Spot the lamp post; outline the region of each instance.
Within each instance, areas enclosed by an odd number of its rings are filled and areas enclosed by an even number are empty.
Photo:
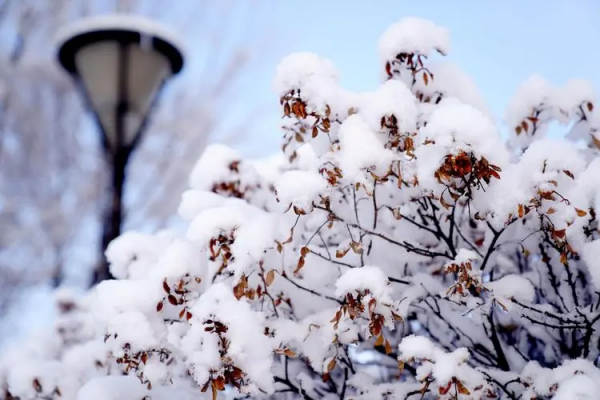
[[[140,141],[162,88],[168,79],[179,72],[183,66],[183,56],[169,32],[154,22],[141,17],[125,15],[111,15],[85,19],[74,24],[59,34],[58,60],[64,69],[71,75],[83,97],[87,107],[92,113],[99,128],[103,152],[112,177],[110,196],[104,216],[101,246],[101,262],[94,272],[93,283],[112,278],[103,253],[110,242],[120,235],[123,217],[122,203],[125,185],[127,164],[130,156]]]

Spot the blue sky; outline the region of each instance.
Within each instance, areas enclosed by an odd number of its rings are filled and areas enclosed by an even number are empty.
[[[301,2],[281,1],[265,17],[278,24],[272,30],[274,59],[263,62],[260,73],[253,80],[255,97],[265,100],[267,113],[252,141],[241,149],[249,155],[257,156],[275,152],[279,144],[279,108],[277,99],[271,92],[271,80],[278,60],[286,54],[299,51],[311,51],[331,59],[340,70],[343,85],[349,89],[359,91],[375,89],[380,82],[377,45],[380,34],[391,24],[409,15],[429,19],[450,30],[452,48],[448,57],[474,78],[495,116],[500,119],[508,102],[518,85],[533,73],[538,73],[559,86],[570,78],[586,78],[600,89],[600,0],[421,0],[417,1],[393,0],[364,1],[354,0],[334,0],[328,1],[306,0]]]

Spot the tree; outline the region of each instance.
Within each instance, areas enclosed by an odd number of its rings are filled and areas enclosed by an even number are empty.
[[[97,233],[98,217],[107,200],[105,193],[106,169],[98,147],[96,129],[82,110],[81,101],[68,77],[56,66],[54,37],[61,26],[79,18],[106,12],[132,12],[157,17],[167,22],[174,21],[193,41],[187,64],[191,72],[178,83],[170,85],[138,152],[134,156],[128,173],[130,184],[126,199],[126,226],[144,229],[165,225],[176,210],[178,198],[170,193],[180,193],[187,187],[185,179],[204,146],[215,135],[225,136],[237,128],[253,110],[240,111],[234,119],[230,112],[243,97],[240,85],[255,61],[249,48],[256,48],[258,38],[251,17],[239,22],[235,12],[246,8],[228,1],[211,4],[187,0],[165,10],[163,2],[152,0],[117,0],[113,1],[69,0],[42,2],[31,0],[0,0],[0,14],[3,41],[0,47],[0,182],[0,280],[3,284],[0,305],[10,302],[12,290],[51,281],[57,286],[65,281],[87,282],[102,253]],[[230,25],[248,25],[243,38],[228,33]],[[227,115],[221,112],[224,95],[229,99]],[[96,253],[79,249],[97,247]],[[201,45],[202,53],[192,47]]]
[[[251,163],[221,144],[209,147],[194,168],[177,213],[189,223],[185,234],[165,231],[152,235],[129,231],[110,244],[107,255],[117,280],[100,283],[86,299],[60,297],[62,313],[55,345],[7,356],[3,375],[5,392],[22,399],[80,395],[80,399],[108,398],[115,393],[135,399],[151,394],[155,398],[218,398],[220,391],[233,398],[386,399],[554,399],[595,398],[599,388],[600,240],[596,216],[600,193],[596,100],[588,84],[579,80],[557,89],[536,76],[520,87],[506,117],[511,130],[507,145],[487,115],[472,82],[456,68],[429,59],[447,53],[449,39],[446,30],[426,21],[409,17],[388,28],[379,43],[385,82],[374,93],[352,94],[338,87],[336,70],[329,61],[309,52],[290,56],[280,64],[275,81],[286,120],[283,155],[267,161]],[[568,138],[582,140],[579,144],[543,136],[551,120],[571,125]],[[100,322],[97,326],[85,321],[91,314]]]

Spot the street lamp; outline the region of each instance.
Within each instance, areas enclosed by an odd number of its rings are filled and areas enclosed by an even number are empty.
[[[154,22],[141,17],[126,15],[111,15],[84,19],[70,26],[59,34],[58,60],[64,69],[71,75],[83,97],[87,107],[93,114],[101,133],[101,140],[105,158],[112,173],[111,198],[103,220],[102,247],[102,261],[94,273],[93,283],[111,278],[103,252],[113,239],[120,235],[123,215],[122,210],[126,166],[131,154],[139,143],[161,90],[168,79],[179,72],[183,66],[183,56],[171,34]]]

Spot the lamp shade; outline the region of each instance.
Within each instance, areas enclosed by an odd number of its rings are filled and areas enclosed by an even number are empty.
[[[131,146],[143,129],[146,121],[160,89],[168,78],[178,73],[183,68],[183,56],[172,36],[156,23],[139,17],[112,15],[83,20],[70,27],[62,33],[58,55],[59,62],[75,79],[102,128],[106,145],[113,149],[122,146]]]

